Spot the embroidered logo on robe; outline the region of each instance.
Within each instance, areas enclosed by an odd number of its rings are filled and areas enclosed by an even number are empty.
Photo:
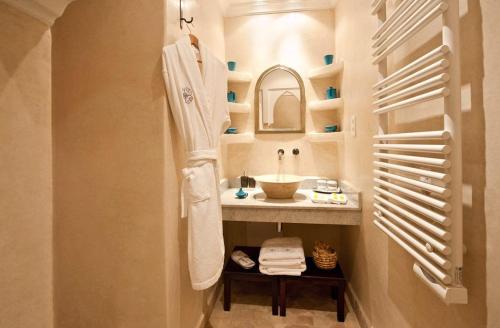
[[[182,89],[183,93],[183,97],[186,104],[190,104],[193,100],[193,93],[191,89],[192,88],[186,87]]]

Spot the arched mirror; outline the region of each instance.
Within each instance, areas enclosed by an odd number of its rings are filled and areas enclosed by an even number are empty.
[[[280,65],[276,65],[268,69],[262,73],[257,82],[255,89],[254,101],[255,115],[255,133],[301,133],[305,132],[305,95],[303,82],[299,74],[294,70],[288,67]]]

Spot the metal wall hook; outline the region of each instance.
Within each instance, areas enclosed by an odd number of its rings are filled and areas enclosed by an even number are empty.
[[[191,24],[193,22],[194,18],[192,17],[188,18],[190,19],[182,18],[181,17],[181,21],[183,21],[188,24]]]
[[[183,17],[182,4],[182,0],[179,0],[179,7],[180,23],[180,28],[182,31],[183,27],[183,22],[187,23],[185,24],[189,24],[193,23],[194,19],[195,18],[191,17],[188,19],[187,19]]]

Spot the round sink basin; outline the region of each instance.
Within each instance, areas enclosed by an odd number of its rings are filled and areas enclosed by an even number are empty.
[[[279,175],[273,174],[275,175],[264,175],[255,177],[255,179],[260,185],[264,192],[268,198],[277,199],[288,199],[293,197],[299,187],[301,183],[304,179],[301,176],[284,174]]]

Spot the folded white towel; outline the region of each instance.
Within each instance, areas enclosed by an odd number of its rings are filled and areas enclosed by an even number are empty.
[[[302,271],[298,270],[276,271],[270,271],[260,266],[259,269],[261,273],[268,275],[283,275],[296,276],[300,276]]]
[[[299,261],[301,262],[297,262],[288,264],[280,264],[275,262],[273,263],[259,264],[262,266],[266,268],[275,268],[286,269],[301,270],[306,268],[305,262],[303,261]]]
[[[296,237],[286,237],[284,238],[275,238],[267,240],[262,244],[259,256],[259,262],[266,265],[270,262],[279,261],[286,265],[292,265],[305,260],[304,252],[301,239]]]
[[[301,239],[296,237],[287,237],[283,238],[275,238],[267,240],[262,244],[259,256],[259,269],[261,273],[268,275],[283,275],[300,276],[306,269],[304,252]]]
[[[292,267],[297,266],[299,266],[305,262],[305,260],[303,259],[296,259],[294,260],[263,260],[258,262],[262,265],[269,266],[287,267],[292,266]]]
[[[287,267],[269,266],[261,265],[259,266],[261,270],[267,271],[270,272],[296,272],[296,271],[300,272],[304,272],[306,270],[306,266],[307,265],[303,264],[298,266],[292,267],[294,266]]]

